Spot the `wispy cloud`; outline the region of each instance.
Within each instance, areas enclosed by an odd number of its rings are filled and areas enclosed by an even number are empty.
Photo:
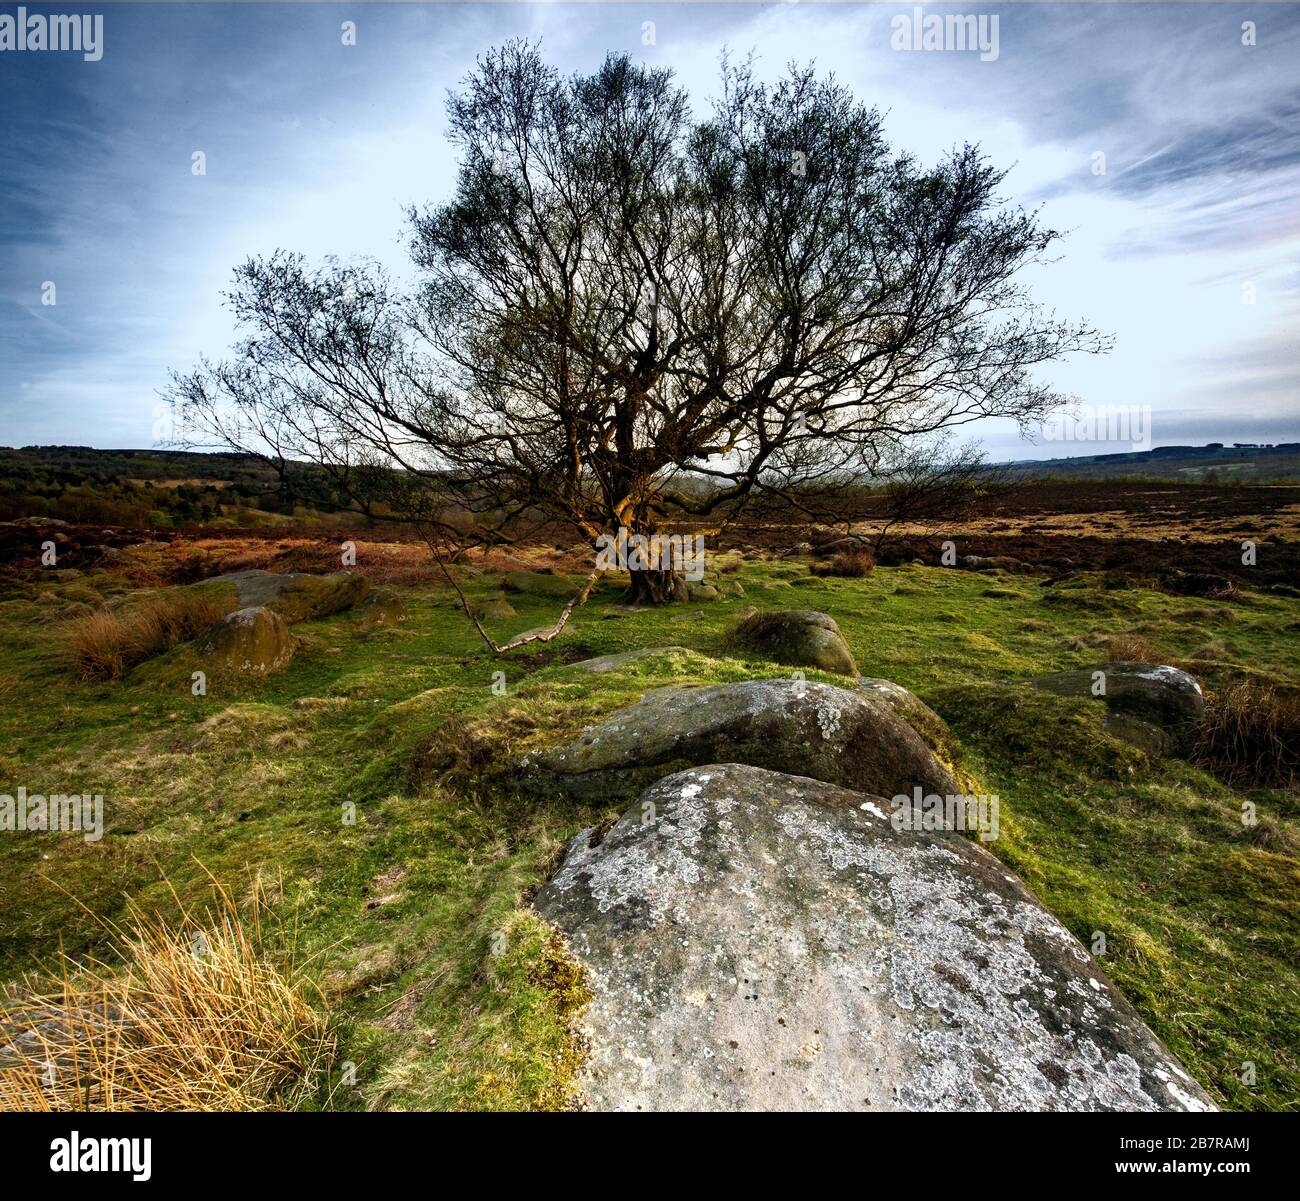
[[[1113,356],[1053,368],[1052,381],[1090,400],[1153,404],[1165,431],[1247,419],[1290,429],[1297,407],[1294,328],[1300,293],[1294,265],[1300,240],[1300,7],[1265,5],[1001,5],[998,61],[958,52],[901,54],[889,49],[890,18],[913,5],[558,4],[361,6],[355,13],[333,5],[113,5],[106,11],[104,60],[94,65],[50,55],[6,55],[0,78],[0,439],[144,446],[151,438],[154,404],[168,369],[223,350],[234,332],[218,296],[240,258],[286,245],[309,254],[375,255],[402,271],[401,206],[448,193],[455,161],[444,139],[443,100],[485,48],[512,36],[542,37],[545,50],[564,70],[590,69],[611,49],[674,68],[702,111],[716,88],[719,53],[756,51],[761,73],[776,74],[789,60],[815,60],[886,111],[891,137],[926,160],[963,141],[978,141],[1010,171],[1005,191],[1069,233],[1059,261],[1033,278],[1041,298],[1064,315],[1085,317],[1117,335]],[[995,453],[1024,454],[1007,430],[985,429]],[[340,23],[357,20],[357,46],[342,46]],[[1241,22],[1257,22],[1257,45],[1242,46]],[[57,282],[58,305],[40,305],[45,280]],[[207,155],[207,175],[191,173],[193,151]]]

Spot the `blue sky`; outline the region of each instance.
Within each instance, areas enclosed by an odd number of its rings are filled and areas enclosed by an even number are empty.
[[[1116,338],[1113,354],[1055,365],[1045,376],[1093,407],[1150,406],[1152,442],[1300,441],[1300,5],[927,4],[923,11],[998,14],[999,56],[891,49],[891,20],[913,5],[812,3],[132,4],[100,3],[27,6],[30,12],[102,12],[105,50],[97,63],[72,53],[0,51],[0,444],[65,443],[134,448],[155,443],[156,407],[169,370],[224,353],[235,332],[219,296],[242,258],[284,247],[317,256],[374,256],[406,276],[402,207],[448,195],[456,165],[445,139],[444,99],[484,49],[516,35],[540,38],[545,52],[563,71],[593,69],[610,49],[673,68],[702,112],[715,89],[721,50],[756,54],[761,74],[778,74],[789,60],[816,62],[884,111],[893,142],[930,161],[957,142],[977,140],[1009,173],[1004,193],[1069,233],[1057,261],[1028,277],[1039,299],[1065,317],[1084,317]],[[1012,427],[992,421],[978,431],[995,460],[1061,454],[1061,442],[1022,443]],[[1243,47],[1241,23],[1255,21],[1257,45]],[[342,45],[341,23],[356,22],[356,46]],[[193,152],[206,154],[206,175],[191,173]],[[41,304],[45,281],[56,284],[56,305]],[[1074,444],[1067,451],[1128,449]]]

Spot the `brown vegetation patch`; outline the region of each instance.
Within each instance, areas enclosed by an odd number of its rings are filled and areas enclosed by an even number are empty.
[[[1253,682],[1234,682],[1213,691],[1206,697],[1205,717],[1201,725],[1195,754],[1196,762],[1240,787],[1291,787],[1300,777],[1300,695],[1282,692],[1270,685]]]
[[[117,609],[105,608],[70,620],[67,629],[67,655],[80,679],[119,679],[135,664],[197,637],[225,615],[228,607],[216,597],[202,591],[179,590],[147,597]]]

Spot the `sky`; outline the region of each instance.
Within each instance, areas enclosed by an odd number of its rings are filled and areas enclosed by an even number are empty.
[[[998,17],[997,57],[973,49],[900,49],[893,19],[913,15],[911,3],[527,3],[131,4],[88,0],[81,4],[27,5],[28,11],[103,14],[102,56],[0,47],[0,445],[66,444],[139,449],[167,436],[159,394],[170,372],[225,353],[237,332],[221,298],[237,262],[284,247],[318,258],[371,256],[408,279],[403,209],[450,196],[457,162],[446,138],[445,100],[484,50],[517,35],[540,40],[544,54],[564,72],[593,70],[610,50],[674,70],[701,114],[717,90],[719,55],[755,53],[758,74],[775,78],[792,61],[830,72],[883,112],[891,142],[932,163],[955,145],[974,140],[1008,173],[1002,189],[1007,201],[1040,210],[1042,223],[1067,232],[1053,261],[1024,276],[1037,300],[1066,319],[1083,318],[1114,337],[1112,353],[1050,365],[1040,377],[1079,399],[1079,420],[1024,440],[1007,421],[971,426],[994,461],[1187,443],[1300,441],[1300,4],[982,3],[922,6],[922,15],[979,14]],[[1123,436],[1105,443],[1086,439],[1089,416]],[[0,32],[18,6],[0,2]],[[344,45],[346,21],[355,22],[355,45]]]

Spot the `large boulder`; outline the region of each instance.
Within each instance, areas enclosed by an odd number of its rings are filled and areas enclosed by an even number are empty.
[[[370,590],[370,584],[363,575],[342,571],[323,576],[306,573],[275,573],[263,570],[247,570],[217,576],[203,583],[228,582],[235,586],[240,607],[266,607],[274,610],[290,624],[350,608],[364,598]]]
[[[712,762],[737,762],[808,777],[887,796],[910,794],[919,785],[925,793],[955,794],[959,791],[951,775],[914,729],[887,706],[865,694],[828,685],[785,679],[766,679],[700,687],[682,686],[650,690],[640,700],[585,731],[565,747],[532,753],[524,758],[525,781],[538,789],[585,797],[631,796],[671,768]]]
[[[1135,661],[1124,661],[1043,675],[1027,681],[1037,690],[1057,695],[1103,701],[1108,709],[1105,726],[1109,732],[1151,753],[1166,754],[1184,745],[1204,716],[1204,700],[1200,686],[1193,677],[1175,667]]]
[[[950,762],[957,757],[958,745],[956,738],[943,718],[908,689],[884,678],[860,677],[858,684],[863,692],[887,706],[917,731],[929,746],[945,760]]]
[[[835,620],[827,614],[810,610],[760,611],[742,620],[731,633],[730,642],[739,649],[756,651],[779,663],[811,667],[840,675],[855,676],[857,671],[853,656]]]
[[[284,619],[273,610],[265,607],[248,607],[228,614],[215,623],[199,641],[198,653],[205,660],[210,660],[216,669],[266,675],[283,667],[293,656],[296,645]]]
[[[727,763],[683,771],[651,787],[597,845],[588,830],[575,839],[558,874],[534,901],[584,966],[593,998],[582,1020],[589,1053],[579,1081],[586,1107],[598,1110],[1212,1110],[1211,1100],[1152,1034],[1079,943],[990,854],[958,835],[895,829],[885,801],[807,779]]]

